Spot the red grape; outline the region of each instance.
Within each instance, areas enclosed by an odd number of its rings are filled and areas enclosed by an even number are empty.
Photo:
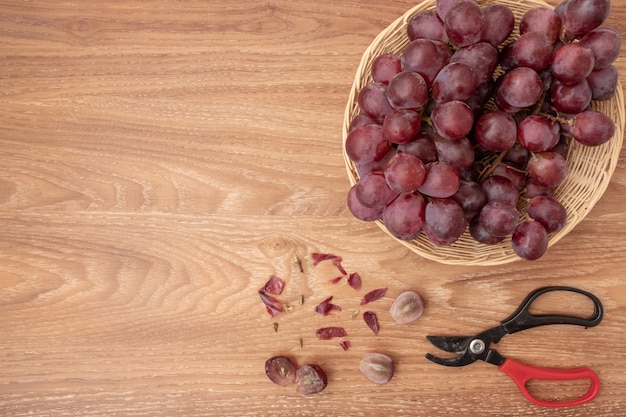
[[[585,145],[592,146],[597,146],[605,143],[612,138],[615,132],[615,123],[607,116],[603,113],[593,110],[589,110],[580,113],[575,116],[572,131],[572,135],[576,141]]]
[[[412,194],[402,194],[384,208],[382,220],[387,229],[391,234],[399,239],[406,240],[410,240],[418,236],[423,226],[425,209],[425,201],[421,194],[416,193]]]
[[[579,44],[573,43],[566,44],[557,49],[553,56],[552,61],[551,71],[556,79],[566,84],[571,84],[580,82],[588,76],[594,68],[595,60],[594,53],[588,48]]]
[[[589,84],[592,92],[592,100],[606,100],[610,99],[614,96],[617,86],[619,74],[617,68],[613,65],[609,65],[609,66],[592,71],[590,75],[586,78]]]
[[[445,32],[443,22],[434,10],[423,10],[411,18],[407,24],[407,31],[408,37],[411,41],[420,38],[436,40],[443,42],[448,42],[448,38]]]
[[[550,65],[552,54],[553,44],[546,34],[541,32],[528,32],[523,34],[515,41],[511,52],[517,65],[530,68],[538,72]]]
[[[384,172],[385,179],[392,190],[398,193],[413,193],[423,184],[426,171],[423,162],[415,156],[407,153],[397,153],[389,162]]]
[[[410,109],[419,110],[427,104],[428,100],[428,88],[424,79],[418,72],[409,72],[403,71],[394,76],[390,81],[386,93],[389,102],[394,109]]]
[[[361,178],[356,185],[355,190],[356,196],[363,206],[374,209],[381,209],[391,202],[396,197],[398,193],[392,190],[388,185],[383,173],[379,171],[374,171]]]
[[[526,116],[518,125],[517,130],[517,139],[521,146],[532,152],[539,152],[551,150],[558,142],[560,137],[560,125],[551,122],[543,116],[535,115]]]
[[[556,232],[564,227],[567,219],[567,214],[565,209],[561,203],[551,197],[545,196],[536,196],[528,204],[527,210],[528,216],[542,224],[548,233]]]
[[[418,132],[421,126],[421,117],[416,111],[407,109],[391,110],[386,116],[383,123],[383,134],[393,143],[398,144],[405,143],[412,139],[414,135]]]
[[[409,43],[401,56],[401,61],[403,70],[409,72],[418,72],[424,79],[429,87],[438,73],[448,62],[447,57],[442,55],[440,48],[433,40],[419,38]]]
[[[522,17],[519,24],[519,30],[520,34],[536,31],[546,34],[551,42],[553,43],[557,41],[561,32],[562,24],[561,18],[554,10],[547,7],[534,7],[526,12]]]
[[[383,209],[374,209],[366,207],[360,202],[356,196],[355,186],[353,186],[348,193],[347,205],[351,213],[358,219],[364,221],[372,221],[379,220],[382,216]]]
[[[482,37],[484,29],[485,21],[484,13],[482,9],[476,2],[465,0],[452,5],[446,14],[444,20],[446,33],[450,41],[458,47],[467,46],[479,42]]]
[[[517,223],[519,217],[519,213],[516,207],[504,202],[496,201],[488,202],[481,210],[479,216],[479,221],[486,232],[493,236],[502,237],[509,235],[514,229]]]
[[[465,64],[458,62],[452,62],[442,68],[436,76],[432,84],[432,97],[439,103],[455,100],[466,100],[473,94],[477,86],[476,78],[471,67]]]
[[[567,165],[565,159],[558,153],[548,151],[546,152],[539,152],[532,155],[528,163],[528,172],[531,178],[541,185],[548,187],[555,187],[563,181],[567,175],[568,171]]]
[[[539,222],[533,221],[526,221],[517,225],[512,235],[512,246],[515,252],[520,258],[528,260],[535,260],[541,257],[547,249],[548,243],[548,236],[546,230]]]
[[[560,112],[568,114],[574,114],[582,112],[589,107],[592,97],[592,92],[591,87],[586,79],[574,84],[566,84],[558,80],[553,83],[551,90],[552,105]]]
[[[460,185],[460,178],[458,172],[458,170],[451,165],[444,162],[438,161],[426,164],[426,177],[424,182],[418,191],[430,197],[439,198],[444,198],[449,197],[456,193]]]
[[[391,150],[391,143],[384,135],[382,126],[375,124],[368,124],[356,128],[347,135],[345,146],[346,152],[351,160],[359,164],[366,164],[380,160]]]
[[[581,39],[579,44],[590,49],[593,53],[595,58],[595,65],[594,69],[599,69],[604,68],[613,63],[619,55],[621,44],[621,37],[618,31],[610,27],[601,27],[588,33]]]
[[[425,234],[429,240],[437,245],[450,245],[460,237],[466,228],[466,221],[463,209],[456,201],[450,198],[441,199],[439,198],[433,198],[427,204],[425,210],[425,218],[423,228]]]
[[[501,111],[493,111],[485,113],[478,119],[474,128],[474,137],[478,144],[491,151],[496,152],[503,152],[508,150],[515,144],[517,137],[517,129],[515,121],[511,115]]]
[[[543,90],[542,82],[537,72],[532,69],[525,67],[517,67],[508,72],[504,75],[497,91],[505,102],[510,105],[521,108],[533,105],[537,102]]]
[[[437,104],[431,112],[431,119],[436,132],[445,138],[450,139],[459,139],[468,135],[473,127],[473,113],[467,104],[462,101],[457,100],[453,100]]]
[[[517,188],[510,179],[503,176],[495,175],[491,175],[482,181],[480,185],[486,196],[487,202],[497,201],[507,203],[513,206],[517,205],[519,198],[519,192]]]
[[[563,25],[569,37],[574,38],[582,36],[599,26],[603,23],[608,16],[610,11],[610,0],[568,0],[564,2],[562,12]]]
[[[487,202],[487,198],[485,193],[481,186],[476,182],[468,180],[461,180],[460,185],[458,190],[451,198],[455,200],[463,209],[466,219],[470,219],[476,216]]]
[[[358,94],[357,99],[360,110],[378,123],[382,123],[386,114],[392,109],[386,94],[387,88],[385,85],[378,83],[370,83],[363,87]]]
[[[483,9],[485,20],[484,31],[481,40],[489,43],[495,47],[497,47],[507,39],[513,31],[515,24],[515,17],[510,8],[502,4],[491,4]]]
[[[402,70],[400,57],[392,53],[388,53],[379,56],[373,61],[371,70],[373,81],[386,85],[387,85],[392,78]]]

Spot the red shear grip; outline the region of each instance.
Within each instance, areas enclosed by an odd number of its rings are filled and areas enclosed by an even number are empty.
[[[535,404],[546,407],[564,407],[580,405],[592,401],[599,394],[600,388],[600,381],[598,375],[592,370],[588,368],[559,369],[553,368],[545,368],[524,364],[511,359],[506,359],[504,363],[497,368],[508,375],[518,386],[522,393],[527,399]],[[589,379],[591,383],[590,387],[587,393],[577,399],[564,401],[548,401],[539,399],[531,395],[528,391],[526,387],[527,382],[531,380],[551,380],[555,381],[574,380]]]

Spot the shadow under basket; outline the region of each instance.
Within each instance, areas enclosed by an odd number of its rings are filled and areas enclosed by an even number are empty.
[[[624,99],[621,85],[618,81],[616,92],[612,99],[604,101],[593,101],[591,107],[605,114],[615,122],[615,134],[606,144],[593,147],[582,145],[572,139],[566,159],[569,171],[568,175],[555,191],[554,196],[564,207],[568,216],[566,225],[560,230],[549,235],[548,248],[554,245],[584,219],[604,193],[616,168],[623,141],[624,121]],[[357,97],[360,90],[371,81],[371,64],[377,57],[385,53],[394,53],[400,55],[409,42],[406,29],[411,17],[423,10],[436,8],[436,0],[429,0],[416,5],[401,16],[379,34],[364,52],[349,95],[345,111],[343,127],[343,153],[348,175],[351,185],[355,184],[359,178],[355,164],[345,153],[345,143],[350,122],[359,112]],[[429,241],[422,232],[416,239],[408,241],[397,239],[389,233],[382,220],[374,222],[386,233],[411,250],[425,258],[445,264],[470,265],[491,265],[504,264],[520,259],[512,249],[510,236],[500,243],[493,245],[482,244],[474,240],[467,230],[456,242],[448,246],[438,246]],[[510,37],[504,44],[509,43],[519,36],[517,25],[525,12],[534,7],[553,7],[546,3],[534,0],[494,2],[479,0],[478,4],[484,7],[490,4],[503,4],[511,9],[516,19],[516,26]],[[528,202],[521,198],[519,207],[522,212]]]

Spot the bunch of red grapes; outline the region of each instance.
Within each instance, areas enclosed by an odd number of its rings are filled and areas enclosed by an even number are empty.
[[[472,0],[437,0],[436,10],[424,10],[411,18],[406,28],[410,42],[401,54],[388,53],[378,56],[371,64],[371,81],[358,92],[359,114],[351,120],[344,150],[357,167],[359,181],[348,191],[348,207],[356,218],[366,221],[382,220],[388,231],[399,239],[412,240],[422,233],[435,245],[452,245],[468,228],[472,237],[483,244],[497,244],[510,235],[514,252],[523,259],[537,259],[546,252],[549,234],[562,229],[567,220],[566,210],[554,197],[554,191],[568,174],[566,156],[572,139],[587,146],[598,146],[610,140],[615,132],[615,124],[610,118],[590,107],[592,100],[607,100],[613,97],[618,84],[618,72],[613,63],[619,55],[621,36],[617,30],[602,25],[610,11],[610,0],[565,0],[555,8],[537,7],[528,10],[518,23],[519,37],[510,41],[516,23],[514,13],[506,5],[494,4],[482,7]]]

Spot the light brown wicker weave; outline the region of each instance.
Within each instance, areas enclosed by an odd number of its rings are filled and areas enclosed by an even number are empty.
[[[548,247],[553,245],[566,235],[579,223],[584,219],[604,193],[616,167],[623,141],[624,127],[624,98],[621,84],[619,84],[614,99],[591,104],[593,108],[608,115],[616,123],[616,131],[614,136],[609,142],[597,147],[584,146],[572,141],[567,159],[569,171],[568,176],[555,192],[555,196],[564,206],[568,215],[568,221],[564,228],[550,235]],[[409,42],[406,32],[407,23],[412,16],[423,10],[435,8],[436,0],[428,0],[417,5],[406,12],[378,35],[364,53],[356,74],[349,96],[344,117],[343,133],[344,155],[348,176],[352,186],[358,181],[358,174],[355,165],[345,153],[345,142],[348,132],[349,123],[359,112],[357,101],[358,92],[368,83],[372,81],[370,72],[373,60],[381,54],[391,52],[400,54]],[[422,234],[412,241],[396,240],[418,254],[425,258],[447,264],[478,265],[494,265],[507,263],[520,259],[514,252],[509,238],[497,245],[487,245],[476,242],[467,232],[451,246],[438,246],[433,244]],[[500,0],[496,3],[508,5],[513,12],[517,23],[525,12],[534,7],[553,7],[539,0],[528,0],[514,1]],[[517,26],[508,42],[519,36]],[[477,2],[482,6],[497,2],[480,0]],[[391,236],[381,221],[376,221],[377,225]]]

